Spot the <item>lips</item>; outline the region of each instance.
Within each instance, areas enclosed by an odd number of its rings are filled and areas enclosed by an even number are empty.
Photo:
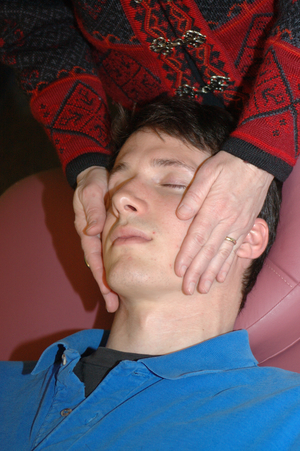
[[[111,240],[113,245],[127,244],[132,243],[130,244],[139,243],[144,243],[148,242],[152,240],[147,234],[135,228],[130,226],[125,226],[127,227],[119,227],[113,231],[112,235],[111,236]]]

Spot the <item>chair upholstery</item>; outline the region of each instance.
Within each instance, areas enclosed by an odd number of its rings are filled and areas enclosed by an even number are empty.
[[[1,318],[0,335],[0,360],[28,360],[37,359],[44,348],[56,340],[81,329],[95,327],[110,328],[111,316],[106,311],[98,287],[91,274],[90,270],[85,266],[79,238],[74,228],[74,215],[72,205],[73,191],[68,185],[61,170],[50,170],[28,177],[9,188],[0,198],[0,253]]]
[[[283,198],[276,240],[267,258],[254,288],[248,297],[245,309],[241,313],[236,322],[235,328],[246,328],[249,332],[251,348],[258,361],[265,366],[276,366],[294,371],[300,372],[300,289],[299,285],[300,277],[300,236],[299,232],[300,220],[300,208],[297,200],[300,190],[300,163],[298,163],[283,187]]]
[[[0,338],[0,359],[37,359],[43,349],[54,341],[80,329],[94,327],[109,328],[113,317],[106,311],[98,288],[90,272],[83,262],[83,255],[73,222],[72,197],[73,193],[60,170],[51,170],[27,178],[11,187],[0,199],[0,248],[1,252],[0,269],[0,279],[2,298]],[[284,186],[281,215],[277,238],[244,310],[237,319],[236,328],[248,328],[251,346],[255,356],[262,365],[271,365],[300,372],[300,326],[300,293],[299,289],[300,269],[298,262],[300,251],[300,236],[299,232],[300,214],[296,198],[300,188],[300,165],[298,164]]]

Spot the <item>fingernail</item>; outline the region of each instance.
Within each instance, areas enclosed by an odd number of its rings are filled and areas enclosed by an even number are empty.
[[[90,222],[87,224],[87,226],[86,230],[88,230],[94,226],[95,224],[96,226],[97,221],[95,220]]]
[[[178,213],[179,213],[185,216],[185,215],[189,215],[194,211],[191,208],[184,204],[182,204],[178,209]]]
[[[217,279],[218,282],[221,283],[225,281],[226,276],[226,272],[221,272],[223,273],[220,273]]]
[[[186,272],[187,268],[188,267],[184,265],[179,269],[179,273],[180,277],[183,277]]]
[[[195,288],[195,283],[191,282],[188,287],[188,292],[191,296],[194,292]]]
[[[204,284],[204,288],[203,286],[204,290],[202,290],[206,293],[208,293],[210,289],[211,285],[212,284],[208,281],[207,280]]]

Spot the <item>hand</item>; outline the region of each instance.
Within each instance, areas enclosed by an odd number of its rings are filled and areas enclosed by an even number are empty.
[[[205,161],[196,174],[193,182],[186,193],[177,210],[177,216],[183,220],[194,218],[175,262],[175,271],[178,276],[183,276],[183,291],[187,294],[192,294],[197,286],[200,293],[207,293],[216,278],[219,283],[225,280],[234,258],[235,253],[252,227],[256,218],[262,207],[270,184],[273,179],[272,175],[224,151],[220,151],[219,153]],[[236,245],[226,240],[227,235],[237,241]]]
[[[106,216],[106,211],[104,203],[104,197],[107,191],[107,172],[105,168],[94,166],[81,172],[77,178],[77,188],[74,195],[73,204],[75,215],[75,227],[81,239],[81,244],[84,252],[85,258],[97,282],[106,303],[106,307],[109,312],[115,312],[119,305],[118,296],[106,285],[102,257],[100,235],[103,229]]]

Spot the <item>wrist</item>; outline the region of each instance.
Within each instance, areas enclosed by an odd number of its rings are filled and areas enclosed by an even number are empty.
[[[247,161],[243,160],[244,162],[250,170],[254,172],[255,174],[266,182],[267,182],[271,183],[274,178],[274,175],[252,164]]]

